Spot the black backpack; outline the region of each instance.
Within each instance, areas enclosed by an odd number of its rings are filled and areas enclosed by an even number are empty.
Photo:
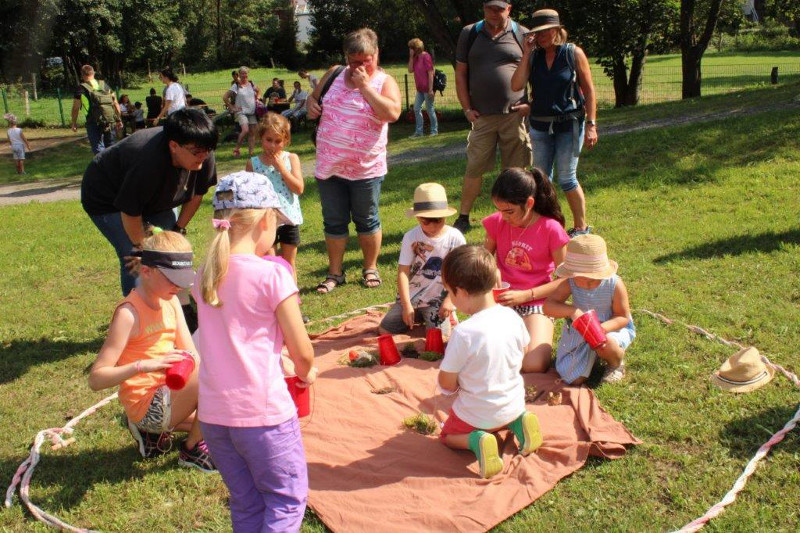
[[[89,102],[89,110],[87,118],[105,130],[109,129],[111,125],[119,120],[114,103],[113,93],[106,83],[100,82],[99,90],[95,90],[90,83],[82,83],[81,86],[87,91],[87,95]]]
[[[447,85],[447,77],[445,73],[439,69],[435,69],[433,79],[433,86],[432,88],[433,92],[439,91],[443,97],[443,91]]]

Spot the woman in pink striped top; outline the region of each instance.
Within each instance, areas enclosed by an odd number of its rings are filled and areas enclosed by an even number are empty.
[[[366,287],[373,288],[381,284],[377,264],[382,238],[381,226],[378,210],[381,185],[387,172],[386,149],[389,122],[398,120],[401,110],[400,92],[395,79],[378,67],[378,41],[374,31],[364,28],[346,35],[343,48],[348,65],[337,76],[337,67],[329,69],[307,101],[308,119],[320,118],[317,134],[316,178],[319,189],[329,266],[327,278],[316,287],[319,293],[326,293],[345,282],[343,258],[349,233],[349,223],[352,217],[363,256],[362,282]],[[321,102],[320,94],[331,76],[333,80]]]

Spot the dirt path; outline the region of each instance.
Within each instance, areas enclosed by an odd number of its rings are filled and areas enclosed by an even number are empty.
[[[4,185],[0,186],[0,206],[32,202],[32,201],[47,202],[78,199],[80,195],[80,178],[56,181],[51,180],[29,183]],[[649,129],[692,123],[701,123],[734,117],[745,116],[778,109],[784,109],[788,106],[797,107],[800,103],[794,102],[774,102],[763,106],[728,110],[698,115],[649,120],[641,123],[623,126],[599,127],[599,138]],[[406,164],[453,159],[465,156],[466,143],[457,143],[440,149],[420,148],[389,156],[388,165]],[[314,161],[307,161],[302,165],[304,175],[314,175]],[[74,142],[74,138],[66,139],[44,139],[40,141],[49,141]]]

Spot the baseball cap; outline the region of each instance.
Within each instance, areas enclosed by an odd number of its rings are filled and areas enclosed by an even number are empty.
[[[292,219],[287,215],[280,198],[275,191],[271,182],[265,175],[244,171],[239,171],[227,175],[219,179],[212,201],[213,206],[215,210],[228,209],[261,209],[272,208],[277,211],[279,224],[293,224]]]

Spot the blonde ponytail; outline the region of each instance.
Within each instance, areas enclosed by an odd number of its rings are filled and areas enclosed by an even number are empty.
[[[200,292],[205,303],[214,307],[221,307],[223,303],[219,298],[218,293],[219,286],[227,274],[230,254],[231,240],[235,240],[253,230],[252,229],[264,215],[267,210],[261,209],[223,209],[214,212],[213,218],[217,220],[227,220],[231,226],[221,225],[216,230],[216,234],[211,243],[202,271]]]

